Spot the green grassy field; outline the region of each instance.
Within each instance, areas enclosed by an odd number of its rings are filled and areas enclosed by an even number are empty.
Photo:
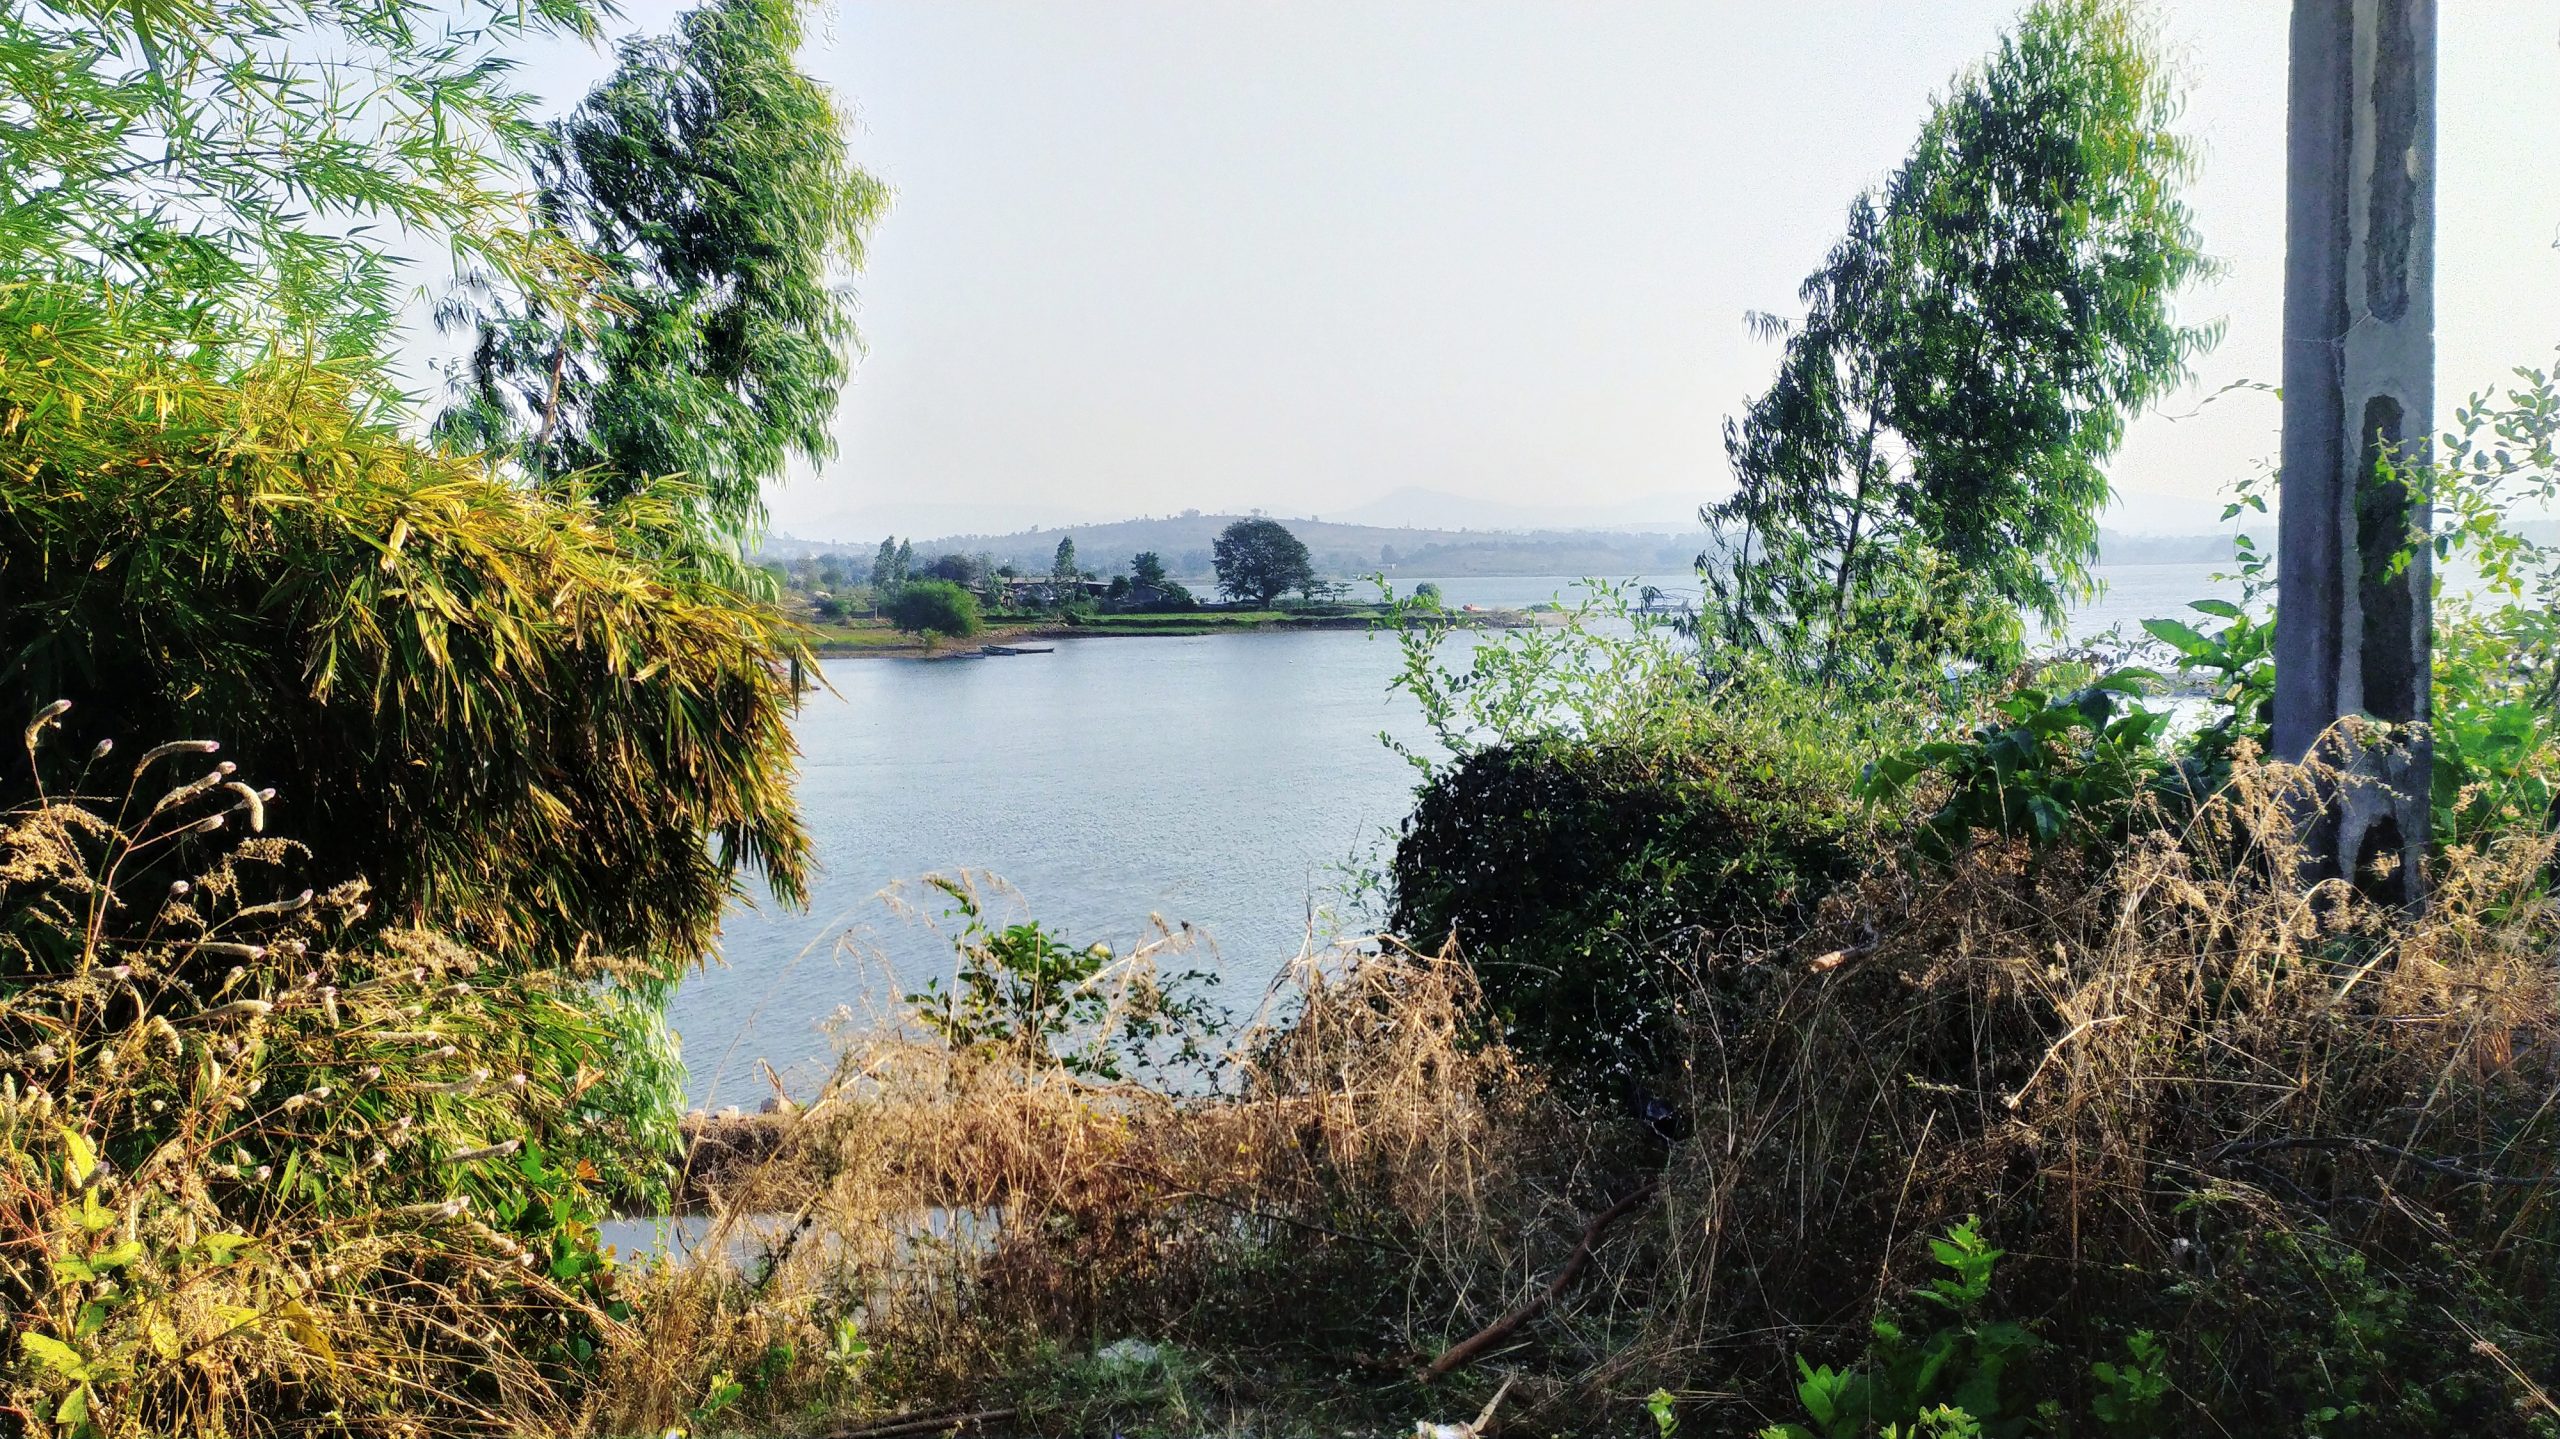
[[[891,651],[921,649],[915,638],[877,621],[856,621],[851,623],[814,626],[816,646],[823,652]]]

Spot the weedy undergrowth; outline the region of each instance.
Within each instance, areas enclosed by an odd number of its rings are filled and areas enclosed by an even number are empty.
[[[0,1363],[0,1408],[19,1431],[92,1439],[147,1435],[558,1433],[576,1425],[586,1387],[630,1331],[614,1270],[594,1244],[603,1166],[629,1153],[619,1125],[629,1099],[608,1064],[626,1036],[611,1001],[559,977],[498,972],[449,936],[368,921],[364,886],[299,887],[303,851],[267,830],[276,794],[242,779],[207,740],[164,743],[131,762],[102,742],[53,786],[34,781],[57,704],[24,732],[25,781],[0,813],[0,1311],[15,1339]]]

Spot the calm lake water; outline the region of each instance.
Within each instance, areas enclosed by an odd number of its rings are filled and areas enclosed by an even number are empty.
[[[754,1107],[769,1091],[759,1060],[801,1092],[824,1075],[830,1017],[866,1014],[949,969],[949,947],[925,924],[947,906],[913,882],[928,872],[976,871],[999,919],[1037,918],[1080,944],[1103,939],[1120,951],[1151,934],[1150,916],[1194,926],[1201,941],[1186,964],[1219,973],[1227,1002],[1249,1009],[1309,933],[1360,920],[1341,900],[1345,868],[1367,864],[1407,810],[1415,773],[1379,741],[1381,730],[1418,745],[1426,736],[1408,700],[1386,690],[1399,658],[1393,639],[1353,631],[1060,641],[1051,655],[925,662],[870,657],[832,661],[800,716],[800,799],[819,867],[809,910],[740,909],[723,930],[724,960],[687,980],[672,1007],[698,1105]],[[2210,563],[2108,567],[2109,593],[2074,620],[2075,637],[2155,616],[2186,616],[2185,601],[2217,593]],[[1442,580],[1449,604],[1524,606],[1572,589],[1571,579]],[[910,914],[882,893],[902,884]],[[1660,584],[1694,594],[1691,576]]]

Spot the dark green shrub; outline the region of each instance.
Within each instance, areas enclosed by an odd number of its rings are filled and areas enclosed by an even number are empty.
[[[1201,608],[1200,602],[1189,589],[1178,582],[1165,580],[1155,584],[1156,595],[1154,599],[1131,607],[1143,612],[1154,613],[1191,613]]]
[[[1786,941],[1824,893],[1863,866],[1862,820],[1837,781],[1747,735],[1721,731],[1643,748],[1556,741],[1489,746],[1432,775],[1403,829],[1392,863],[1393,925],[1418,943],[1433,945],[1454,934],[1514,1045],[1588,1097],[1604,1097],[1661,1074],[1677,1014],[1708,954],[1730,959]]]
[[[964,638],[978,633],[984,627],[976,597],[952,582],[938,580],[909,583],[888,596],[881,611],[898,629],[926,637],[929,643],[935,637]]]

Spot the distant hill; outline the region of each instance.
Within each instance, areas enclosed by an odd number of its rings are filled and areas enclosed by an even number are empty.
[[[1320,573],[1337,580],[1383,572],[1417,579],[1480,576],[1620,576],[1685,572],[1709,541],[1698,525],[1652,529],[1395,526],[1303,518],[1280,519],[1307,545]],[[1061,538],[1073,538],[1081,567],[1102,574],[1122,572],[1137,552],[1158,552],[1174,577],[1187,581],[1205,581],[1214,574],[1214,537],[1242,515],[1187,511],[1179,515],[1032,528],[1005,534],[963,533],[928,538],[905,536],[920,560],[947,553],[982,554],[1026,572],[1046,572]],[[2102,563],[2125,564],[2225,562],[2233,558],[2230,535],[2153,536],[2103,533]],[[866,566],[878,540],[833,544],[780,535],[767,538],[762,553],[785,560],[821,554],[847,554]]]
[[[2103,531],[2100,538],[2101,562],[2112,564],[2223,563],[2235,559],[2233,536],[2229,533],[2189,535],[2130,535]]]
[[[1703,534],[1622,532],[1607,530],[1515,530],[1384,526],[1299,518],[1280,518],[1308,547],[1320,573],[1344,580],[1379,572],[1415,577],[1624,575],[1688,569],[1703,540]],[[1081,566],[1100,573],[1120,572],[1139,551],[1156,551],[1177,579],[1205,579],[1214,573],[1213,544],[1219,531],[1243,516],[1187,511],[1180,515],[1031,529],[1005,534],[961,534],[909,539],[919,559],[945,553],[983,554],[1026,571],[1046,571],[1061,538],[1073,538]],[[774,535],[763,546],[765,554],[786,559],[817,553],[854,554],[866,562],[879,541],[833,545]]]
[[[1697,529],[1698,496],[1670,492],[1596,506],[1537,506],[1481,500],[1442,491],[1408,487],[1332,516],[1337,521],[1381,527],[1424,529],[1493,530],[1531,533],[1601,531],[1681,534]]]

